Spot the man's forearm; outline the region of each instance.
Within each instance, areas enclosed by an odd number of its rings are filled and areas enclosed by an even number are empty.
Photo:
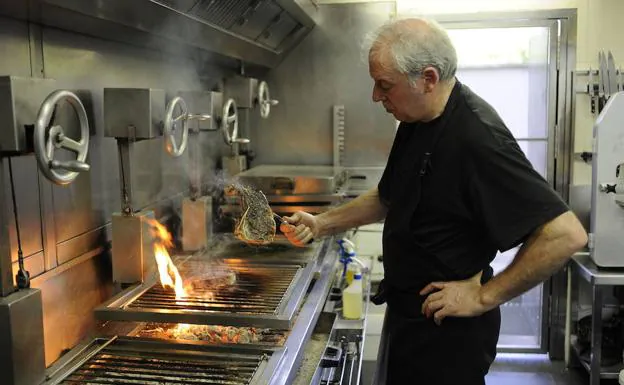
[[[573,254],[584,246],[587,240],[585,231],[572,213],[568,212],[562,215],[535,232],[525,243],[519,251],[510,266],[483,286],[481,292],[482,303],[488,308],[493,308],[518,296],[547,279],[564,265]]]
[[[320,224],[320,236],[328,235],[347,230],[351,228],[378,221],[385,218],[387,211],[386,207],[381,203],[377,188],[374,188],[359,196],[350,202],[321,214],[316,217]]]

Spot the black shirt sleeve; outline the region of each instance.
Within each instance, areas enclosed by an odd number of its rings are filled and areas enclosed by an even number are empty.
[[[565,203],[556,192],[533,167],[507,129],[505,127],[503,135],[487,135],[479,141],[474,141],[468,146],[470,162],[469,173],[469,198],[477,216],[482,222],[499,251],[503,252],[519,245],[537,228],[569,210]]]

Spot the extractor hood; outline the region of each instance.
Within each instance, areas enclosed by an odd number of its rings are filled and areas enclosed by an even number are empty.
[[[195,49],[242,61],[246,63],[271,68],[281,61],[284,55],[306,36],[315,25],[316,6],[314,0],[30,0],[24,1],[0,0],[0,14],[14,18],[84,34],[136,45],[154,47],[168,51],[179,52]]]

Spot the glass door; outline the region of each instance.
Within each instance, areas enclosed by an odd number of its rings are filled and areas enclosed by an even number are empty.
[[[457,50],[459,63],[457,78],[493,106],[511,131],[522,149],[537,171],[554,185],[554,129],[556,117],[556,56],[558,30],[556,21],[546,21],[539,25],[532,25],[497,27],[445,25]],[[544,285],[539,286],[502,306],[502,323],[498,349],[512,351],[544,351],[546,343],[546,295]],[[506,268],[515,256],[517,249],[498,254],[492,265],[496,274]]]

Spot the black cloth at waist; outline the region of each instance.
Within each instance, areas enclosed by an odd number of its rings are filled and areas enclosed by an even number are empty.
[[[385,278],[381,283],[377,292],[372,299],[373,303],[378,304],[387,303],[392,310],[404,317],[411,318],[425,318],[421,311],[421,307],[427,296],[422,296],[418,293],[431,282],[421,282],[421,285],[416,284],[412,287],[420,288],[416,290],[400,290]],[[481,284],[488,282],[493,276],[493,269],[489,266],[482,271]],[[467,276],[465,279],[471,278]]]

